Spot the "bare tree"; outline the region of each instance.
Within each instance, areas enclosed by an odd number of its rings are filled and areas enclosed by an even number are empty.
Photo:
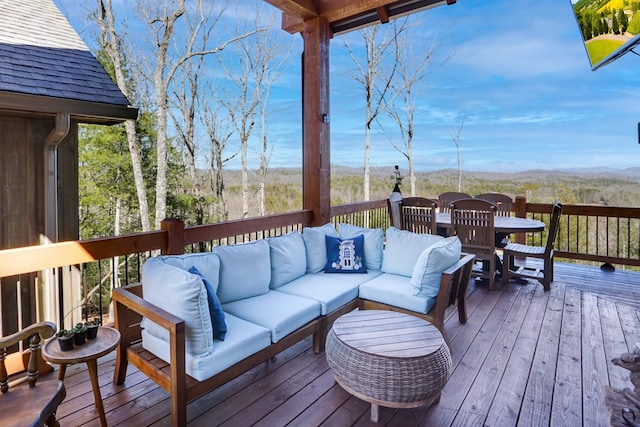
[[[111,0],[98,0],[98,11],[96,18],[100,28],[100,41],[102,49],[104,50],[113,65],[116,83],[123,94],[131,101],[131,94],[128,87],[125,70],[122,47],[123,41],[116,29]],[[134,119],[125,121],[125,127],[129,149],[131,157],[139,209],[142,231],[151,231],[151,224],[149,212],[149,208],[144,180],[140,151],[137,139],[136,126]]]
[[[452,134],[452,139],[456,147],[457,160],[458,176],[458,192],[462,192],[462,172],[461,165],[460,146],[460,142],[462,130],[465,121],[465,117],[463,114],[457,127]]]
[[[436,64],[433,63],[434,56],[444,42],[444,38],[436,34],[429,45],[422,37],[420,43],[412,43],[416,35],[411,29],[424,27],[419,22],[409,25],[405,22],[401,27],[405,31],[397,35],[394,40],[399,66],[389,92],[389,100],[386,110],[388,115],[397,126],[400,132],[402,145],[390,140],[393,147],[407,159],[408,165],[410,189],[411,196],[416,196],[416,180],[413,153],[413,143],[415,135],[415,100],[422,92],[421,84],[425,78],[446,62],[450,57]]]
[[[366,96],[363,184],[364,201],[370,200],[370,164],[371,130],[372,124],[384,107],[384,99],[394,77],[398,62],[396,37],[404,31],[403,27],[404,19],[398,27],[396,20],[386,26],[377,25],[371,26],[359,31],[364,42],[366,58],[363,62],[358,57],[347,38],[345,38],[345,46],[356,67],[352,72],[353,78],[362,85]],[[385,66],[385,59],[389,60],[386,74],[381,72]],[[393,51],[392,55],[388,55],[389,50]],[[383,32],[382,28],[386,28]]]
[[[234,53],[237,59],[237,68],[219,58],[220,62],[231,85],[228,90],[220,100],[226,107],[240,142],[241,173],[242,189],[242,218],[250,216],[249,207],[250,198],[248,153],[249,147],[249,141],[253,133],[257,114],[261,115],[260,119],[261,133],[261,148],[259,174],[261,193],[261,204],[257,211],[264,214],[264,181],[268,164],[268,147],[266,129],[266,105],[272,84],[279,75],[282,62],[277,63],[278,55],[282,53],[281,44],[277,44],[270,33],[261,27],[262,9],[257,9],[255,21],[241,23],[236,30],[236,34],[243,32],[251,32],[256,34],[250,39],[244,39],[234,45]],[[244,29],[242,25],[253,25],[256,27]]]

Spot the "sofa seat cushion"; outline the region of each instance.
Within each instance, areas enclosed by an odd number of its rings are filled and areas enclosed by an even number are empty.
[[[214,341],[212,350],[208,353],[200,356],[194,356],[188,353],[185,355],[186,373],[200,382],[207,379],[242,360],[267,347],[271,344],[271,335],[269,330],[260,326],[239,318],[227,313],[225,317],[228,329],[225,341]],[[170,349],[168,332],[161,338],[154,336],[143,330],[142,337],[142,347],[170,364]]]
[[[435,305],[437,297],[427,297],[418,295],[414,295],[414,290],[409,278],[394,274],[384,273],[375,278],[360,285],[359,290],[359,298],[370,300],[425,314]]]
[[[185,340],[186,352],[195,356],[207,354],[211,351],[214,342],[213,329],[209,311],[209,307],[205,285],[199,276],[168,264],[161,257],[149,258],[143,265],[142,272],[142,286],[144,299],[150,303],[184,320],[185,324]],[[147,319],[143,319],[142,326],[152,335],[161,338],[163,333],[168,333],[164,328]]]
[[[324,315],[328,314],[358,297],[358,292],[360,281],[355,280],[351,281],[334,279],[335,276],[363,277],[364,275],[341,274],[339,273],[329,275],[324,273],[317,273],[315,274],[307,274],[277,289],[277,291],[314,300],[319,302],[321,306],[321,314]]]
[[[214,251],[220,259],[220,281],[217,293],[222,304],[267,293],[271,280],[271,273],[270,248],[266,238],[252,242],[241,244],[215,247]]]
[[[270,330],[272,342],[277,342],[284,337],[307,323],[320,316],[321,307],[319,302],[310,299],[275,291],[270,291],[266,294],[222,304],[224,311],[248,321],[259,325]]]

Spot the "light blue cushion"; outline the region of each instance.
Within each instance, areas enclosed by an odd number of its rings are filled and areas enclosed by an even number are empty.
[[[408,310],[425,314],[435,305],[437,298],[431,297],[417,296],[413,295],[413,288],[408,277],[386,273],[384,273],[375,278],[360,285],[359,294],[360,298],[379,302]]]
[[[214,340],[224,341],[227,331],[227,326],[225,320],[225,316],[220,302],[213,287],[207,278],[201,274],[195,266],[192,266],[188,271],[193,274],[200,276],[207,292],[208,306],[213,329],[213,334]]]
[[[325,236],[327,252],[327,263],[325,269],[325,273],[366,273],[364,254],[364,236],[360,235],[350,239],[341,239],[337,237]]]
[[[383,256],[384,234],[383,230],[380,228],[373,229],[342,223],[338,227],[338,233],[341,239],[353,238],[359,235],[364,235],[364,249],[365,265],[367,269],[380,270],[381,268]]]
[[[337,233],[335,227],[330,223],[324,224],[326,225],[315,227],[304,227],[302,234],[305,245],[307,260],[307,273],[317,273],[324,270],[327,262],[326,251],[325,235],[337,237]]]
[[[270,291],[265,294],[228,303],[223,305],[224,311],[233,315],[271,330],[271,338],[274,343],[316,318],[320,315],[320,303],[313,300],[283,293],[278,291]]]
[[[150,303],[184,320],[185,324],[185,342],[186,352],[194,356],[203,355],[212,351],[213,341],[213,331],[205,287],[200,277],[181,269],[165,263],[161,257],[149,258],[143,265],[142,272],[142,286],[144,299]],[[148,333],[159,338],[166,337],[168,333],[165,329],[151,321],[144,319],[144,327]]]
[[[217,293],[222,304],[267,293],[271,279],[270,247],[267,241],[263,239],[257,241],[243,244],[223,246],[215,246],[214,251],[220,259],[220,281]]]
[[[317,301],[321,304],[321,314],[325,315],[332,312],[358,297],[358,292],[360,281],[350,281],[337,279],[340,276],[346,276],[359,279],[364,277],[364,275],[348,275],[336,274],[328,275],[321,272],[313,274],[307,274],[277,289],[277,291],[310,299]]]
[[[419,295],[429,297],[437,297],[440,287],[441,273],[459,260],[461,255],[461,242],[457,236],[452,236],[435,243],[423,251],[416,263],[411,280],[411,284],[414,290],[414,295]]]
[[[386,234],[386,244],[383,254],[383,258],[381,270],[386,273],[396,274],[402,276],[411,277],[418,258],[424,250],[436,242],[444,239],[444,237],[435,235],[425,234],[420,234],[398,229],[394,227],[388,227]]]
[[[307,267],[307,261],[304,241],[301,234],[297,231],[294,231],[285,235],[267,239],[270,247],[271,265],[271,277],[270,288],[275,289],[305,274]]]
[[[200,252],[202,253],[197,253],[178,255],[171,255],[159,256],[158,258],[163,260],[167,264],[177,267],[188,272],[191,267],[195,267],[210,283],[216,292],[219,284],[219,272],[220,262],[218,257],[215,253],[209,252]]]

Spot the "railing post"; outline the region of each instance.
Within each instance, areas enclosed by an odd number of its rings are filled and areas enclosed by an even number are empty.
[[[185,237],[184,229],[185,229],[184,221],[177,218],[169,218],[163,220],[161,223],[161,229],[167,231],[167,242],[166,246],[162,251],[162,255],[179,255],[184,253]]]
[[[519,218],[527,218],[527,202],[526,197],[520,196],[516,196],[515,200],[514,207],[515,216]],[[526,244],[526,233],[516,233],[515,236],[516,243],[522,244]]]

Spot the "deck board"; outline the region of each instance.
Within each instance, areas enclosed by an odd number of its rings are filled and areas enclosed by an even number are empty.
[[[596,267],[557,263],[552,291],[544,293],[542,286],[531,281],[524,285],[512,284],[491,292],[472,283],[467,301],[469,321],[460,325],[454,310],[450,310],[445,326],[451,341],[452,374],[438,404],[408,409],[380,408],[380,420],[377,425],[370,421],[370,405],[350,395],[336,384],[324,355],[313,353],[310,339],[306,339],[246,373],[190,403],[188,407],[189,426],[373,426],[498,426],[567,425],[599,426],[609,425],[603,398],[603,386],[610,385],[619,388],[631,386],[628,371],[612,364],[610,359],[633,349],[640,340],[640,273],[631,271],[606,272]],[[99,360],[99,378],[107,419],[110,426],[170,425],[170,402],[168,394],[134,368],[129,366],[125,383],[119,387],[112,383],[115,359],[113,352]],[[85,364],[68,366],[65,382],[68,396],[58,410],[58,416],[63,426],[99,426]],[[55,373],[42,376],[54,378]]]

